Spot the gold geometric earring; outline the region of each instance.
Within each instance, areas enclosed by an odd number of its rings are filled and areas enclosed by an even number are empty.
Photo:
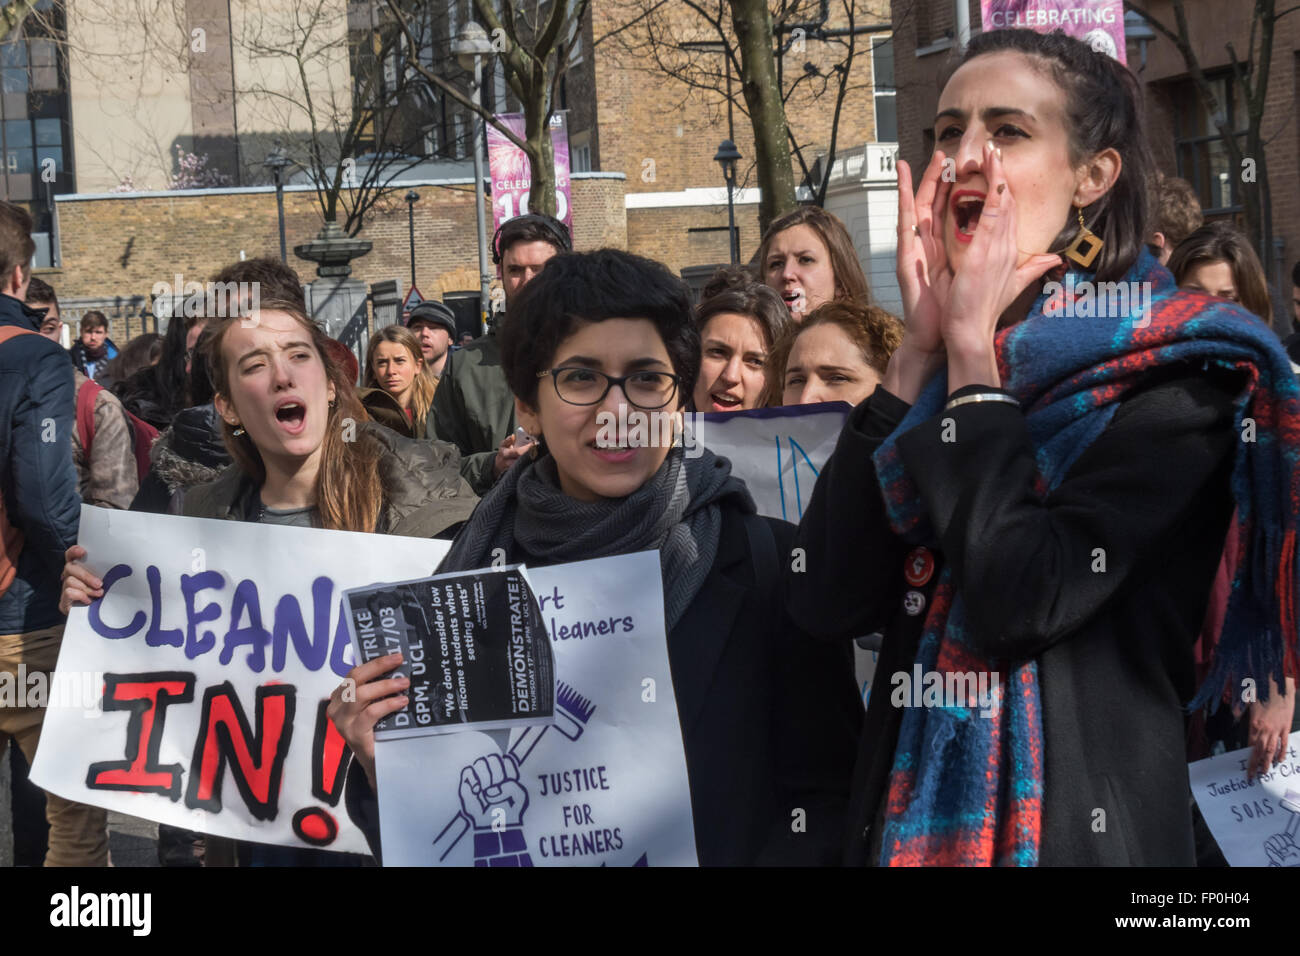
[[[1077,212],[1079,227],[1079,231],[1075,238],[1065,250],[1065,255],[1081,267],[1087,269],[1095,260],[1104,245],[1104,241],[1088,229],[1083,220],[1082,207],[1075,207]]]

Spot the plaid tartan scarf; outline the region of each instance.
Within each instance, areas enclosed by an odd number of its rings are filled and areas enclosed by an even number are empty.
[[[1209,675],[1189,707],[1202,706],[1249,677],[1258,683],[1296,670],[1296,534],[1300,504],[1300,389],[1282,345],[1266,325],[1230,301],[1177,291],[1171,274],[1145,251],[1118,286],[1105,290],[1086,273],[1071,271],[1060,285],[1047,284],[1024,321],[996,333],[995,348],[1003,388],[1020,401],[1037,464],[1036,492],[1042,498],[1060,483],[1075,460],[1107,426],[1121,401],[1154,369],[1178,363],[1238,370],[1245,376],[1233,419],[1239,433],[1248,434],[1253,419],[1254,440],[1238,443],[1231,481],[1237,512],[1235,531],[1240,556],[1223,627]],[[1044,775],[1042,707],[1036,660],[1010,665],[983,655],[964,628],[963,599],[947,565],[939,577],[920,643],[916,661],[924,671],[998,673],[1001,699],[992,716],[981,717],[975,707],[912,707],[904,711],[890,778],[881,847],[881,865],[1036,865],[1039,859]],[[923,504],[897,453],[896,437],[942,411],[948,391],[945,372],[936,376],[874,458],[892,528],[910,541],[929,536]],[[1122,287],[1130,294],[1122,301],[1106,294]]]

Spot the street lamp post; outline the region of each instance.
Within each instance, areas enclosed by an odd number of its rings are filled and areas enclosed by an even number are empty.
[[[292,164],[281,147],[277,147],[264,158],[263,166],[270,171],[274,179],[276,191],[280,249],[280,256],[282,263],[287,261],[284,206],[283,201],[283,170]]]
[[[415,289],[416,283],[415,250],[414,236],[413,209],[414,203],[418,201],[420,197],[419,194],[412,189],[406,194],[405,199],[408,204],[408,217],[410,244],[411,280],[411,287]]]
[[[733,265],[739,261],[739,243],[735,225],[734,208],[734,188],[736,180],[737,163],[742,157],[734,143],[728,138],[721,143],[713,160],[721,165],[727,188],[727,198],[728,204],[730,260]]]
[[[476,110],[474,117],[473,147],[476,219],[479,249],[480,287],[480,309],[481,331],[486,332],[486,321],[490,300],[490,286],[492,278],[488,265],[487,231],[484,207],[485,193],[480,143],[483,137],[483,118]],[[495,52],[486,31],[474,21],[470,21],[462,29],[453,43],[452,50],[462,68],[473,73],[473,102],[480,110],[482,105],[482,57]]]
[[[1134,10],[1128,10],[1124,16],[1124,34],[1125,42],[1137,42],[1139,47],[1140,65],[1137,72],[1141,74],[1146,69],[1148,44],[1156,38],[1156,34],[1142,14]]]

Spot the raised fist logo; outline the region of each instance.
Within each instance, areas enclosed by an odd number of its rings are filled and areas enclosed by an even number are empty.
[[[1264,844],[1264,849],[1270,860],[1270,866],[1279,867],[1291,867],[1300,866],[1300,849],[1290,832],[1284,832],[1268,838]]]
[[[519,765],[511,754],[491,753],[477,759],[461,771],[459,795],[463,813],[476,829],[500,831],[505,828],[520,825],[529,800],[527,791],[519,781]]]

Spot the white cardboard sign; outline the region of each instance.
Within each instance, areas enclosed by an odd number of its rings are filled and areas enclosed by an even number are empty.
[[[83,506],[79,542],[88,552],[87,566],[105,582],[105,597],[70,614],[31,779],[65,798],[184,828],[243,840],[367,853],[366,841],[342,808],[343,741],[324,715],[324,704],[355,661],[347,624],[340,611],[343,589],[432,572],[450,545],[443,541],[126,512]]]
[[[1189,764],[1189,776],[1193,794],[1204,818],[1229,864],[1233,866],[1284,867],[1300,866],[1300,731],[1290,735],[1284,757],[1267,772],[1247,782],[1245,769],[1252,750],[1246,747]]]
[[[806,508],[820,471],[833,451],[851,406],[843,401],[722,413],[703,413],[698,439],[712,452],[730,460],[733,474],[745,481],[761,515],[778,518],[797,524]]]
[[[528,570],[554,650],[557,682],[556,718],[552,726],[380,740],[376,744],[376,768],[384,865],[501,866],[627,865],[678,866],[697,864],[684,751],[667,654],[659,553],[640,553]]]

